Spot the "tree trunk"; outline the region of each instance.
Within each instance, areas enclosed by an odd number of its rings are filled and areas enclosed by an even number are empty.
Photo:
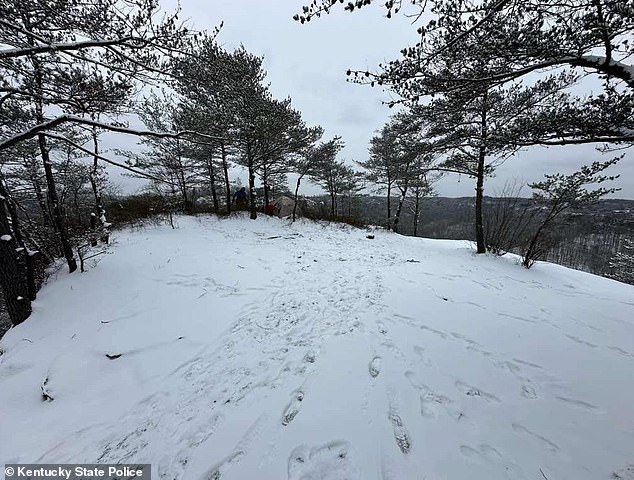
[[[52,164],[46,144],[46,137],[41,132],[38,136],[38,143],[43,164],[47,186],[47,194],[49,202],[49,208],[52,207],[52,211],[53,223],[61,245],[63,254],[66,259],[70,273],[74,272],[77,268],[77,263],[74,257],[62,213],[52,169]],[[42,93],[42,74],[41,65],[35,56],[32,61],[35,72],[35,81],[38,93]],[[35,100],[35,115],[37,123],[41,124],[44,120],[42,98],[38,96]]]
[[[298,192],[300,187],[301,181],[303,175],[300,175],[297,180],[294,195],[294,203],[292,215],[292,221],[293,223],[296,219],[296,214],[298,199]]]
[[[28,298],[32,301],[36,299],[37,291],[35,280],[35,273],[34,258],[35,252],[30,252],[23,241],[19,226],[19,221],[15,207],[11,200],[8,199],[7,206],[10,213],[11,223],[18,249],[19,250],[24,261],[25,280],[27,289]]]
[[[336,206],[336,193],[332,192],[330,193],[331,201],[331,206],[330,219],[334,221],[336,217],[335,218]]]
[[[38,174],[37,166],[34,164],[37,160],[35,157],[33,160],[33,165],[28,165],[29,177],[30,181],[33,186],[36,196],[38,204],[42,213],[42,222],[44,226],[48,226],[52,223],[51,218],[51,213],[47,205],[44,195],[43,196],[41,185],[37,174]]]
[[[555,216],[556,206],[550,208],[551,209],[545,219],[538,228],[532,238],[527,249],[523,259],[523,264],[526,268],[530,268],[534,262],[537,258],[535,251],[538,245],[538,242],[544,230],[551,222]]]
[[[393,224],[393,231],[398,234],[398,226],[403,205],[406,197],[407,187],[405,187],[405,188],[401,190],[401,196],[400,196],[398,205]]]
[[[49,202],[52,206],[53,212],[53,218],[62,248],[63,254],[67,262],[70,274],[77,269],[77,264],[69,239],[59,202],[49,154],[46,143],[46,137],[42,134],[38,134],[38,142],[43,162],[47,185]]]
[[[537,230],[531,239],[531,241],[524,255],[522,263],[526,268],[530,268],[537,259],[535,254],[535,250],[537,246],[537,243],[541,235],[543,229],[545,225],[543,223]]]
[[[486,253],[486,247],[484,235],[483,220],[483,198],[484,170],[486,154],[487,120],[487,95],[485,91],[482,100],[481,123],[481,143],[479,150],[477,169],[476,197],[475,214],[476,239],[477,247],[477,253],[480,254]]]
[[[267,185],[268,185],[268,175],[266,165],[264,165],[263,170],[263,176],[262,178],[264,186],[264,206],[265,206],[269,204],[269,193]]]
[[[186,176],[182,161],[182,153],[180,141],[177,137],[176,142],[177,154],[178,168],[176,174],[179,183],[179,187],[181,191],[181,196],[184,203],[184,209],[186,213],[192,213],[192,207],[189,200],[187,190]]]
[[[93,158],[93,163],[89,178],[90,178],[90,181],[95,201],[95,208],[94,212],[97,218],[100,219],[103,213],[102,200],[101,194],[97,183],[98,163],[99,147],[98,138],[97,134],[96,127],[93,127],[92,132],[93,148],[95,155]]]
[[[250,219],[254,220],[257,219],[256,203],[255,186],[255,171],[253,159],[251,153],[251,148],[250,143],[247,143],[247,158],[249,181],[249,201]]]
[[[484,172],[484,164],[485,154],[484,147],[480,147],[480,151],[478,159],[476,192],[475,207],[475,219],[476,233],[477,253],[481,254],[486,252],[486,248],[484,236],[483,219],[483,194]]]
[[[90,215],[90,227],[93,233],[93,237],[91,241],[92,246],[97,246],[97,234],[98,226],[102,223],[101,219],[104,214],[102,203],[102,199],[99,187],[97,183],[98,162],[99,148],[97,130],[94,126],[91,133],[92,135],[94,154],[92,168],[90,172],[89,178],[95,202],[94,212]]]
[[[226,203],[227,213],[231,213],[231,189],[228,170],[228,166],[226,149],[223,141],[221,144],[222,166],[223,170],[226,194]]]
[[[4,299],[11,321],[14,326],[20,324],[30,316],[32,310],[31,303],[25,276],[25,270],[20,264],[19,255],[16,251],[19,247],[9,221],[8,200],[4,195],[0,199],[0,285],[2,286]]]
[[[390,230],[392,225],[391,224],[392,221],[391,216],[391,184],[388,179],[387,190],[387,221],[386,226],[387,230]]]
[[[415,209],[413,223],[413,236],[416,237],[417,235],[417,231],[419,222],[420,208],[420,187],[416,187],[415,198]]]
[[[0,179],[0,196],[6,201],[6,209],[9,213],[10,225],[17,247],[16,253],[21,253],[24,260],[24,273],[28,296],[31,301],[36,299],[37,291],[35,281],[35,271],[33,257],[35,253],[29,251],[25,244],[20,227],[20,221],[18,216],[15,202],[13,201]],[[19,262],[20,255],[17,256]]]
[[[213,167],[213,160],[210,156],[207,163],[210,182],[210,188],[212,196],[214,208],[214,213],[218,214],[219,210],[219,203],[218,196],[216,191],[215,174]]]

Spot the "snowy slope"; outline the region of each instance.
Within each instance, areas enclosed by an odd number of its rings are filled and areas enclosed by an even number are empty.
[[[42,290],[31,319],[6,333],[0,346],[0,462],[150,462],[157,479],[487,479],[634,479],[634,287],[546,263],[527,271],[512,257],[475,256],[467,242],[425,240],[379,231],[369,240],[364,230],[302,222],[292,225],[274,218],[249,219],[178,218],[179,228],[157,227],[117,234],[113,251],[85,274],[60,275]],[[43,402],[41,384],[47,378],[45,389],[54,400]]]

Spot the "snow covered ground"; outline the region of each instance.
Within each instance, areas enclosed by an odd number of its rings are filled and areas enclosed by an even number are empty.
[[[28,322],[7,332],[0,345],[0,462],[148,462],[157,479],[395,479],[634,479],[634,287],[550,264],[538,264],[528,272],[512,257],[476,256],[467,242],[424,240],[376,230],[374,239],[366,239],[367,231],[300,221],[294,225],[275,219],[218,218],[178,218],[179,228],[155,227],[117,233],[112,251],[84,274],[60,274],[42,290]],[[43,400],[42,389],[54,400]]]

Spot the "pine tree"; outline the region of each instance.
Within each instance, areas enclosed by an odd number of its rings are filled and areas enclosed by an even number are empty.
[[[459,90],[480,92],[483,85],[496,86],[530,77],[548,81],[554,67],[572,72],[572,76],[592,74],[603,80],[603,92],[597,95],[589,91],[583,96],[571,95],[549,113],[559,115],[558,121],[527,122],[539,135],[529,132],[525,141],[529,144],[566,144],[603,142],[634,143],[632,97],[634,86],[634,65],[630,62],[634,51],[631,33],[634,29],[634,6],[628,1],[606,0],[553,2],[541,0],[413,0],[410,4],[420,41],[401,50],[401,57],[380,65],[376,74],[366,70],[347,72],[355,82],[391,88],[404,98],[412,99]],[[458,74],[450,63],[441,67],[438,63],[453,51],[476,61],[492,58],[496,61],[485,70],[476,69]],[[339,3],[323,0],[306,5],[294,18],[301,23],[331,11]],[[402,1],[387,1],[385,5],[388,18],[408,8]],[[345,9],[351,12],[370,4],[372,0],[359,0],[347,4]]]
[[[70,271],[77,269],[64,212],[64,192],[58,191],[60,146],[65,145],[89,155],[93,159],[91,186],[95,199],[95,215],[101,216],[100,196],[102,188],[97,159],[118,165],[104,158],[99,151],[96,127],[134,133],[121,125],[101,122],[100,115],[117,115],[125,111],[126,102],[137,86],[165,75],[165,59],[178,54],[191,36],[173,15],[165,15],[159,23],[155,22],[158,2],[151,0],[133,0],[124,4],[110,0],[19,1],[9,0],[0,6],[0,160],[9,167],[0,179],[7,202],[3,208],[16,211],[7,227],[13,232],[12,238],[19,243],[22,237],[50,260],[46,245],[37,246],[39,233],[52,231],[45,240],[57,239]],[[4,272],[11,272],[12,278],[4,277],[1,282],[7,298],[12,298],[11,285],[28,284],[29,295],[19,295],[27,301],[34,298],[29,269],[30,259],[28,255],[16,264],[26,264],[26,268],[14,268],[10,250],[4,249],[0,261]],[[29,186],[40,207],[42,218],[35,222],[6,182]],[[89,125],[93,142],[93,150],[88,149],[75,141],[76,131],[68,125]],[[66,163],[65,175],[68,185],[70,172],[80,173],[80,169],[70,168],[73,163]],[[24,315],[11,309],[13,323],[24,320]],[[18,245],[19,252],[35,251]],[[21,313],[30,311],[30,306],[21,309]],[[42,160],[34,163],[36,153]]]
[[[579,171],[569,175],[557,174],[545,176],[545,181],[529,184],[534,191],[533,196],[538,205],[542,207],[543,213],[539,222],[524,252],[522,264],[528,269],[545,254],[545,241],[556,222],[563,212],[573,207],[583,207],[591,204],[603,197],[620,190],[616,188],[597,187],[593,190],[587,190],[587,185],[597,185],[616,179],[618,175],[603,175],[602,172],[619,161],[623,157],[618,157],[605,162],[594,162],[590,165],[582,166]]]
[[[314,166],[310,175],[312,180],[328,192],[330,199],[330,220],[337,220],[337,196],[348,187],[350,179],[354,174],[354,170],[342,161],[337,159],[337,156],[344,147],[344,143],[337,137],[326,144],[320,155],[315,157]]]
[[[369,155],[368,160],[358,163],[365,171],[366,179],[373,184],[378,186],[379,191],[386,191],[386,227],[388,230],[392,228],[392,192],[396,178],[396,171],[394,145],[394,133],[388,124],[381,129],[381,131],[370,140]]]

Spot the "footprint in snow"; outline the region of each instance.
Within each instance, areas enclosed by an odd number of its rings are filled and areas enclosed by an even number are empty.
[[[397,445],[403,454],[409,453],[411,446],[411,442],[409,434],[405,428],[401,418],[396,412],[391,412],[389,415],[389,419],[393,425],[394,433],[395,440]]]
[[[160,480],[179,480],[184,478],[185,470],[189,461],[189,457],[188,456],[189,450],[181,450],[172,458],[165,458],[158,462],[158,475]]]
[[[502,454],[498,450],[491,446],[486,444],[482,444],[475,448],[470,446],[464,445],[460,445],[460,450],[463,455],[467,457],[485,461],[488,462],[494,462],[499,460],[502,458]]]
[[[377,357],[372,358],[374,359],[369,363],[369,373],[371,377],[376,378],[379,374],[381,370],[381,357]]]
[[[531,367],[535,369],[541,370],[545,369],[540,365],[524,360],[516,358],[513,359],[513,360],[518,363]]]
[[[425,393],[431,391],[431,390],[427,385],[420,381],[416,374],[412,370],[408,370],[404,372],[405,379],[406,378],[412,387],[421,392]]]
[[[412,386],[420,392],[420,408],[421,416],[430,419],[435,419],[438,415],[437,411],[440,406],[452,418],[458,421],[466,417],[461,411],[454,407],[454,402],[448,397],[433,391],[432,389],[418,380],[413,371],[406,371],[405,376]]]
[[[528,385],[523,385],[521,391],[522,396],[528,399],[535,399],[537,398],[537,394],[534,388]]]
[[[377,322],[377,326],[379,333],[383,334],[384,336],[387,332],[387,330],[382,322]]]
[[[404,320],[407,322],[415,322],[416,320],[414,317],[397,313],[394,313],[393,316],[399,319]]]
[[[465,415],[459,410],[455,408],[452,400],[445,396],[432,391],[420,395],[420,406],[421,416],[432,419],[437,417],[437,410],[439,407],[443,408],[448,415],[455,420],[458,421],[465,418]]]
[[[556,396],[557,399],[573,406],[581,408],[590,411],[598,411],[598,407],[588,402],[582,401],[583,400],[574,399],[566,397]]]
[[[433,334],[440,337],[441,338],[446,340],[448,337],[447,333],[444,332],[433,328],[423,324],[417,324],[418,328],[425,331]]]
[[[189,460],[189,456],[192,450],[204,442],[213,435],[224,419],[221,414],[215,414],[207,421],[200,424],[194,424],[187,427],[180,437],[179,446],[184,447],[174,456],[167,456],[161,459],[158,464],[158,475],[160,480],[179,480],[185,477],[185,471]]]
[[[196,447],[204,442],[215,433],[224,421],[224,415],[220,413],[212,415],[209,419],[201,423],[194,423],[188,428],[185,431],[181,437],[181,442],[185,444],[189,448]]]
[[[530,430],[521,424],[513,423],[512,427],[515,432],[521,434],[528,435],[538,440],[549,450],[553,452],[559,451],[559,446],[545,437]]]
[[[473,345],[469,345],[465,348],[468,350],[476,352],[480,354],[485,357],[490,357],[494,354],[492,352],[488,351]]]
[[[460,334],[456,332],[450,332],[451,336],[466,343],[466,344],[471,345],[479,346],[481,345],[477,342],[464,335]]]
[[[596,348],[599,346],[575,336],[567,334],[566,333],[566,337],[567,337],[574,342],[583,345],[587,346],[591,348]]]
[[[505,361],[498,361],[494,362],[495,366],[502,369],[507,371],[520,379],[520,374],[522,373],[522,369],[517,364],[512,361],[508,361],[504,360]]]
[[[245,454],[245,452],[239,450],[232,453],[226,457],[219,463],[209,469],[207,473],[203,478],[210,480],[220,480],[226,473],[229,468],[234,465],[240,462],[240,461]]]
[[[499,403],[500,399],[494,395],[486,392],[476,387],[467,384],[461,381],[456,381],[455,384],[457,389],[462,393],[468,396],[479,398],[482,398],[490,402],[495,402]]]
[[[429,359],[425,353],[425,349],[424,348],[417,345],[416,344],[413,348],[413,349],[415,353],[419,358],[423,365],[427,366],[431,366],[432,364],[431,360]]]
[[[634,358],[634,354],[631,353],[619,347],[615,346],[610,346],[609,349],[617,352],[627,357]]]
[[[506,472],[507,478],[526,478],[519,467],[515,464],[507,462],[503,455],[493,446],[486,444],[481,444],[477,446],[461,445],[460,447],[460,451],[463,456],[477,462],[488,464],[496,465],[498,469],[502,469]]]
[[[302,402],[304,398],[304,394],[301,390],[294,393],[294,397],[286,408],[283,414],[282,419],[282,425],[287,426],[295,417],[299,412]]]
[[[321,446],[311,448],[306,446],[300,446],[294,449],[291,453],[288,460],[288,480],[331,479],[340,479],[353,480],[360,479],[358,468],[356,467],[351,449],[349,443],[344,441],[334,441]]]

